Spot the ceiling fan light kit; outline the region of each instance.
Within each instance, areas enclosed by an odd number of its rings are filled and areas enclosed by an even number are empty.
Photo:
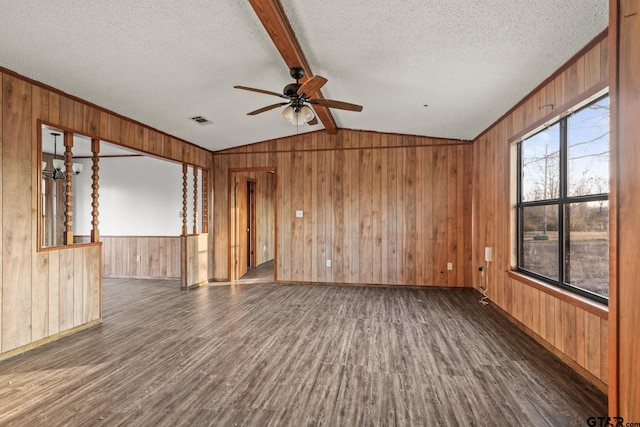
[[[282,114],[283,118],[293,125],[301,125],[310,122],[315,116],[315,115],[312,109],[306,105],[299,108],[294,108],[293,106],[289,105],[282,110]]]
[[[318,123],[316,116],[313,110],[308,104],[357,112],[362,111],[362,106],[339,101],[335,101],[322,98],[313,99],[309,97],[319,91],[322,86],[327,82],[326,78],[319,76],[313,76],[302,84],[298,81],[306,74],[302,68],[291,68],[290,74],[296,81],[285,86],[281,94],[275,92],[243,86],[234,86],[234,88],[276,96],[288,100],[288,102],[283,102],[270,105],[247,113],[249,115],[256,115],[279,107],[284,105],[286,106],[281,113],[282,117],[290,123],[296,126],[304,124],[314,125]]]

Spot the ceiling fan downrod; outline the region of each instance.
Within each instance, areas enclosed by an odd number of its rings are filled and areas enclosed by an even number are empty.
[[[285,86],[283,90],[283,94],[290,99],[294,100],[299,98],[298,91],[301,86],[299,81],[305,74],[304,69],[300,68],[292,68],[290,71],[290,76],[296,79],[296,83],[291,83]]]

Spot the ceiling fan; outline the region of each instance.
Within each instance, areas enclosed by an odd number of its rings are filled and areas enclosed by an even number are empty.
[[[314,125],[318,123],[317,119],[312,109],[308,104],[315,105],[344,110],[360,112],[363,108],[362,106],[345,102],[326,99],[321,98],[317,99],[310,98],[310,96],[321,88],[327,82],[326,78],[319,76],[314,76],[302,84],[298,82],[304,75],[304,70],[301,68],[292,68],[289,73],[296,81],[296,83],[290,83],[284,87],[282,94],[275,92],[243,86],[234,86],[234,88],[277,96],[289,100],[286,102],[282,102],[270,105],[247,113],[249,115],[256,115],[285,105],[289,105],[282,111],[282,116],[293,125],[300,125],[306,123],[310,125]]]

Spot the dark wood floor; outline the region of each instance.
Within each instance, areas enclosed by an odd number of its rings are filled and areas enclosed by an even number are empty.
[[[257,282],[273,282],[274,278],[274,260],[270,260],[255,267],[250,267],[246,274],[238,281],[243,283],[249,280]]]
[[[104,280],[104,324],[0,363],[0,425],[93,426],[264,425],[375,425],[479,425],[556,426],[585,425],[588,417],[606,414],[606,397],[493,310],[478,303],[478,295],[471,290],[399,289],[262,284],[235,284],[180,291],[178,282]]]

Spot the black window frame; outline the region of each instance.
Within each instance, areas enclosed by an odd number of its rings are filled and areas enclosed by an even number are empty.
[[[516,215],[517,271],[526,275],[593,300],[603,304],[608,305],[609,298],[573,285],[565,281],[566,277],[566,266],[569,261],[567,256],[569,245],[569,233],[565,233],[565,217],[567,213],[566,208],[573,203],[601,201],[609,201],[609,192],[589,195],[571,196],[567,195],[569,177],[567,173],[568,167],[568,121],[571,116],[609,97],[608,93],[592,100],[569,114],[562,115],[542,129],[530,134],[525,138],[521,138],[517,143],[517,194]],[[557,198],[527,201],[523,201],[522,189],[523,185],[523,167],[522,144],[529,139],[539,134],[555,124],[559,124],[559,194]],[[558,214],[558,281],[524,268],[524,208],[537,206],[557,206]]]

